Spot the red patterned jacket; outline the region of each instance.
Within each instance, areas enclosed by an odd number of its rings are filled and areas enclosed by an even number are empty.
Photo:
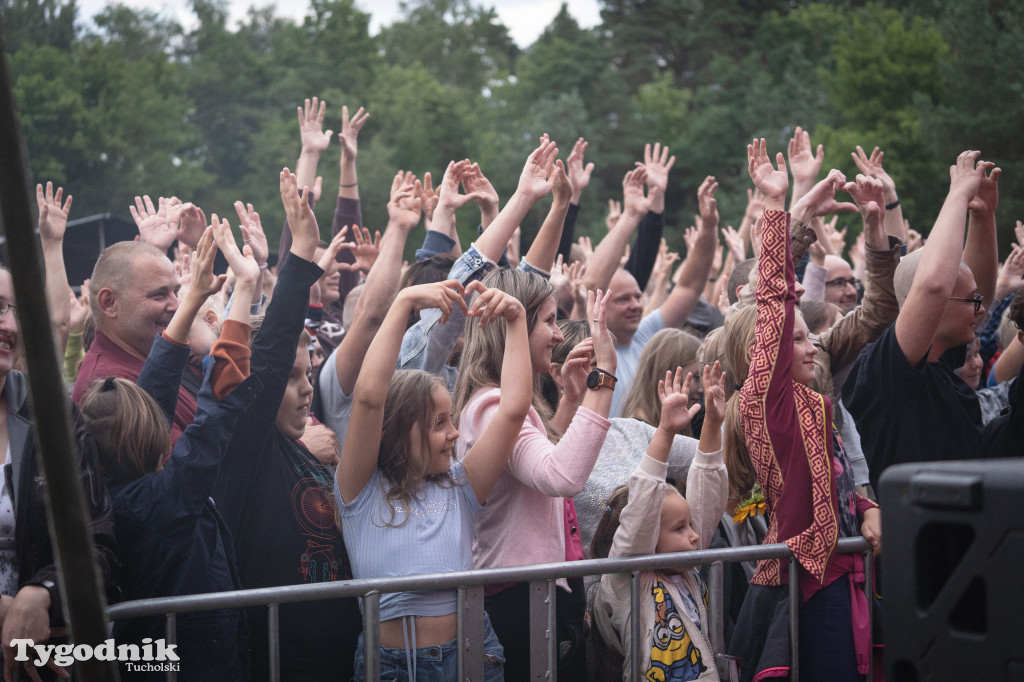
[[[837,490],[832,466],[833,454],[831,406],[828,398],[791,379],[795,297],[795,276],[789,246],[789,213],[769,209],[765,214],[756,298],[758,309],[755,338],[749,374],[741,390],[739,400],[740,421],[757,479],[764,491],[769,525],[764,544],[783,541],[790,547],[808,575],[802,575],[804,599],[842,572],[833,560],[838,537]],[[763,585],[780,585],[789,581],[780,559],[760,561],[751,583]],[[875,503],[857,497],[857,516]]]

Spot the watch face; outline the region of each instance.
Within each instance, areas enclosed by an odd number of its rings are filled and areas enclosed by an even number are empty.
[[[601,377],[601,373],[595,369],[590,371],[587,377],[587,384],[588,388],[593,389],[598,387],[600,383]]]

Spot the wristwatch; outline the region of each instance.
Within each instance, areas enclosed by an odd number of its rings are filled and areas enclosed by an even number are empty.
[[[614,390],[617,380],[615,376],[608,372],[599,368],[595,368],[590,371],[587,378],[587,387],[590,389],[596,389],[605,387]]]

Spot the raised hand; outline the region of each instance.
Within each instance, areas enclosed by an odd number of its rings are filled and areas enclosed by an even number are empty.
[[[467,314],[468,308],[463,298],[467,293],[461,282],[457,280],[446,281],[408,287],[399,292],[398,297],[402,298],[412,306],[412,312],[433,308],[438,308],[442,314],[439,320],[441,324],[446,323],[453,310],[457,307]]]
[[[848,191],[845,176],[838,170],[832,169],[824,179],[816,184],[800,198],[792,208],[793,217],[797,220],[809,223],[813,218],[840,212],[850,212],[859,210],[856,204],[848,202],[838,202],[834,199],[837,191],[844,190]],[[857,183],[849,183],[853,185]]]
[[[555,164],[555,168],[552,174],[553,182],[553,198],[556,203],[567,204],[571,201],[574,196],[574,187],[561,160],[556,160]]]
[[[192,255],[190,269],[191,273],[190,294],[195,295],[197,300],[205,301],[208,297],[220,291],[226,280],[226,275],[214,275],[213,268],[217,250],[212,225],[204,231],[197,244],[196,249]],[[212,223],[217,225],[218,221],[217,215],[212,214]],[[225,219],[223,222],[224,228],[230,232],[230,228]]]
[[[561,366],[559,374],[562,381],[563,398],[573,404],[578,405],[586,389],[586,380],[591,368],[591,356],[593,352],[593,339],[589,337],[584,339],[572,349]]]
[[[69,306],[70,310],[69,325],[69,333],[82,333],[91,315],[91,310],[89,304],[89,294],[88,289],[90,280],[86,279],[81,288],[81,295],[76,296],[73,291],[69,286]]]
[[[180,204],[176,209],[171,208],[170,200],[168,200],[168,223],[172,226],[177,225],[176,239],[194,250],[207,227],[206,215],[201,208],[191,203]],[[178,218],[174,219],[171,213],[176,210]]]
[[[590,324],[591,337],[594,344],[594,357],[598,368],[613,373],[617,365],[617,357],[613,338],[607,327],[606,314],[606,306],[612,295],[611,290],[602,292],[599,288],[596,292],[588,290],[587,297],[587,318]]]
[[[478,323],[480,327],[499,319],[513,321],[525,315],[525,309],[520,301],[513,296],[495,288],[488,288],[477,279],[466,288],[467,295],[475,292],[479,294],[469,307],[466,313],[466,317],[479,317]]]
[[[764,215],[762,213],[756,220],[751,229],[751,246],[755,257],[758,257],[760,253],[762,243],[764,219]]]
[[[789,142],[788,149],[789,167],[793,175],[794,183],[809,187],[814,184],[821,169],[824,157],[823,145],[819,144],[815,152],[811,152],[811,145],[808,132],[797,126],[792,137]]]
[[[742,236],[731,226],[727,226],[722,231],[722,235],[726,245],[732,255],[734,264],[738,264],[746,259],[746,254],[745,245]]]
[[[135,196],[135,205],[129,207],[130,214],[136,223],[142,241],[152,245],[165,253],[177,237],[177,225],[168,224],[167,215],[166,198],[158,198],[158,206],[155,208],[148,194],[141,197]]]
[[[858,145],[855,153],[851,153],[854,162],[861,173],[875,178],[882,182],[883,192],[888,196],[890,193],[895,194],[895,184],[893,180],[883,168],[882,163],[885,154],[876,146],[870,156],[866,155],[862,147]]]
[[[243,248],[239,250],[230,226],[227,220],[219,220],[214,214],[210,229],[214,241],[219,250],[223,253],[234,276],[236,282],[245,282],[254,287],[260,276],[260,269],[253,255],[251,244],[244,244]]]
[[[315,216],[306,199],[306,193],[310,191],[310,187],[297,188],[297,177],[287,168],[283,168],[280,174],[280,192],[288,223],[293,235],[291,253],[311,262],[316,247],[319,242],[319,231]]]
[[[823,224],[825,233],[832,248],[833,254],[841,254],[846,246],[845,240],[847,232],[846,226],[841,230],[837,230],[838,216],[834,216],[831,220]]]
[[[886,250],[888,243],[883,224],[885,212],[883,181],[858,173],[855,182],[847,183],[844,188],[854,199],[860,211],[864,224],[864,233],[867,246],[875,250]]]
[[[638,216],[643,216],[647,214],[651,204],[651,197],[644,194],[644,186],[648,179],[648,174],[645,166],[638,164],[636,168],[626,173],[623,180],[623,211]]]
[[[756,221],[759,216],[763,213],[765,206],[765,200],[764,195],[758,188],[747,189],[748,202],[745,211],[745,217],[752,221]]]
[[[594,251],[590,237],[585,236],[581,236],[577,239],[577,243],[584,255],[584,262],[589,261],[590,257],[593,255]]]
[[[719,216],[717,208],[717,201],[714,196],[714,194],[718,187],[718,183],[713,176],[707,176],[701,184],[698,190],[698,202],[701,220],[701,229],[716,230],[719,222]]]
[[[390,199],[387,206],[390,224],[403,230],[409,231],[418,224],[422,211],[422,201],[419,195],[419,182],[411,172],[404,173],[400,169],[393,180]]]
[[[491,220],[497,215],[499,196],[491,183],[482,172],[478,164],[474,163],[461,175],[461,183],[470,200],[477,204],[483,216],[492,213]],[[483,225],[486,229],[489,220]]]
[[[425,222],[426,229],[430,230],[433,217],[434,211],[438,203],[440,192],[440,187],[436,191],[433,187],[431,173],[428,171],[424,173],[422,184],[418,188],[418,194],[420,198]]]
[[[963,151],[958,157],[956,163],[950,167],[950,189],[949,194],[964,194],[971,202],[978,193],[982,178],[986,176],[987,172],[994,167],[993,163],[979,160],[980,151]]]
[[[684,232],[684,242],[687,248],[687,254],[692,252],[696,243],[698,234],[698,228],[695,226],[689,226]]]
[[[662,406],[659,428],[670,433],[676,433],[687,426],[700,408],[699,403],[689,408],[689,398],[690,390],[693,379],[692,373],[687,373],[684,379],[681,367],[677,367],[675,371],[666,371],[664,379],[659,380],[658,389],[659,396]]]
[[[674,155],[670,156],[668,146],[662,147],[660,143],[655,143],[652,150],[652,144],[646,143],[644,151],[644,163],[635,162],[637,166],[643,166],[646,171],[646,182],[651,190],[657,190],[663,194],[667,189],[669,172],[677,159]]]
[[[342,122],[341,131],[338,136],[342,149],[342,155],[351,160],[356,158],[358,150],[358,134],[365,124],[370,115],[361,106],[350,119],[348,107],[343,105],[342,110]]]
[[[776,162],[777,168],[773,166],[768,155],[766,141],[762,138],[753,140],[751,144],[747,146],[748,154],[748,172],[756,188],[762,192],[765,198],[766,209],[783,210],[788,189],[789,181],[784,155],[780,152],[776,154]]]
[[[303,151],[321,154],[327,149],[333,135],[333,130],[323,130],[326,102],[319,101],[316,96],[311,99],[305,99],[303,107],[297,107],[297,111],[300,129],[302,147]]]
[[[328,251],[334,250],[334,255],[341,249],[348,249],[354,254],[354,263],[337,263],[337,269],[348,271],[358,270],[364,273],[368,273],[380,254],[380,242],[381,236],[380,232],[376,231],[372,240],[369,231],[365,226],[361,230],[355,226],[352,226],[354,242],[343,241],[336,238],[332,242]],[[338,248],[334,249],[336,240],[339,244]],[[341,231],[338,236],[343,236]]]
[[[908,254],[913,252],[923,247],[924,245],[924,239],[920,233],[908,227],[907,232],[908,232],[907,249]],[[904,221],[908,223],[910,221]]]
[[[986,172],[980,180],[977,192],[969,203],[968,208],[970,211],[978,213],[994,213],[996,207],[999,199],[998,188],[998,178],[1001,173],[1001,169],[997,167],[993,168],[990,166],[991,172]]]
[[[46,241],[61,242],[63,239],[72,202],[72,197],[69,193],[62,205],[63,187],[58,187],[54,193],[52,182],[47,181],[45,193],[42,184],[37,184],[36,191],[38,210],[38,227],[41,240]]]
[[[1024,285],[1022,278],[1024,274],[1024,249],[1016,244],[1011,244],[1011,251],[999,271],[996,284],[996,300],[1001,299],[1014,293]]]
[[[704,392],[705,412],[705,424],[718,425],[722,424],[725,419],[726,404],[725,393],[725,383],[726,373],[722,370],[720,362],[716,361],[713,366],[705,365],[702,374],[702,384]]]
[[[605,219],[606,227],[609,231],[615,226],[622,213],[622,203],[611,199],[608,200],[609,209]]]
[[[269,248],[266,236],[262,227],[259,214],[255,211],[252,204],[243,204],[239,201],[235,201],[234,207],[239,218],[240,229],[243,239],[243,243],[249,245],[257,265],[262,268],[267,262],[269,255]]]
[[[594,167],[592,162],[584,165],[584,154],[589,144],[581,136],[574,145],[572,150],[567,158],[567,175],[573,189],[571,201],[578,206],[582,192],[589,184]]]
[[[1017,219],[1015,227],[1015,233],[1018,245],[1024,248],[1024,223]]]
[[[449,162],[437,191],[437,205],[445,215],[451,215],[475,198],[469,190],[464,194],[459,192],[459,186],[466,174],[470,172],[473,165],[467,158],[463,160]]]
[[[521,193],[534,202],[550,192],[554,183],[553,172],[555,167],[554,162],[558,154],[558,149],[555,142],[545,139],[529,156],[520,177],[517,191]]]

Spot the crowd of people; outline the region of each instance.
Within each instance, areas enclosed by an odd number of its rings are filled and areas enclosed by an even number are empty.
[[[180,199],[139,197],[131,208],[140,239],[107,247],[77,296],[69,285],[61,250],[72,199],[48,183],[37,190],[47,298],[72,400],[69,404],[101,572],[110,601],[234,590],[784,542],[799,560],[799,661],[790,661],[787,572],[779,559],[731,565],[725,585],[726,651],[711,648],[707,585],[697,568],[644,572],[634,605],[628,575],[559,579],[555,593],[559,679],[629,679],[633,616],[640,618],[640,669],[648,680],[720,679],[715,653],[729,654],[740,680],[785,677],[795,665],[810,680],[864,680],[879,637],[870,633],[862,556],[836,553],[838,538],[864,536],[878,558],[883,550],[878,477],[895,462],[1024,456],[1024,225],[1001,266],[997,246],[998,167],[965,150],[950,168],[950,191],[926,239],[910,228],[881,151],[855,150],[856,179],[824,168],[824,152],[798,127],[785,154],[755,138],[747,147],[751,188],[739,228],[720,227],[714,176],[703,181],[684,259],[665,245],[665,197],[675,157],[655,143],[624,177],[622,202],[609,201],[606,233],[596,244],[573,233],[592,170],[582,137],[565,158],[546,134],[526,160],[516,190],[503,204],[479,164],[452,160],[438,184],[402,170],[394,176],[383,234],[364,228],[355,160],[366,111],[342,109],[340,183],[329,240],[312,211],[322,192],[316,166],[333,139],[323,128],[326,105],[314,98],[298,110],[302,154],[278,179],[286,218],[275,268],[257,210],[235,203],[242,248],[229,221]],[[0,269],[0,432],[6,448],[0,499],[0,603],[5,673],[23,666],[31,679],[65,677],[66,671],[14,661],[11,639],[55,640],[67,634],[43,509],[45,484],[36,467],[13,286],[9,272]],[[379,638],[382,679],[455,679],[457,594],[443,590],[382,595]],[[280,667],[283,680],[343,680],[365,676],[360,603],[351,598],[280,605]],[[177,616],[180,680],[264,680],[269,678],[267,610],[229,608]],[[529,585],[509,582],[485,589],[484,652],[486,680],[529,678]],[[163,618],[135,618],[113,624],[118,643],[163,637]],[[535,239],[523,254],[517,229],[535,203],[550,193],[551,205]],[[454,213],[471,202],[480,208],[478,237],[462,250]],[[850,247],[833,217],[858,212],[864,226]],[[427,228],[413,264],[402,262],[407,242],[422,220]],[[229,265],[226,275],[213,273],[218,251]],[[122,671],[131,680],[164,673]]]

